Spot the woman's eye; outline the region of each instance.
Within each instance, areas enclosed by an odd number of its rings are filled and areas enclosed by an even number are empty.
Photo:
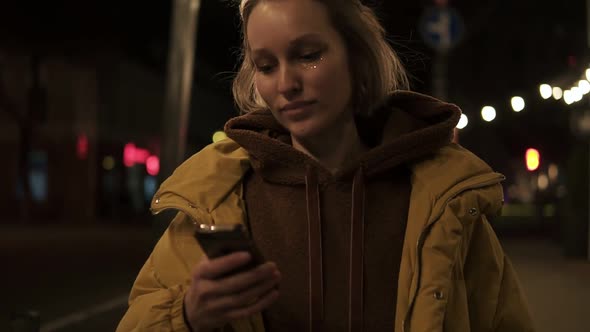
[[[300,59],[307,62],[310,62],[318,60],[321,56],[321,52],[319,51],[314,52],[304,53],[304,54],[300,56]]]
[[[273,68],[273,66],[269,65],[264,65],[260,66],[256,66],[257,70],[262,73],[265,74],[267,74],[271,72]]]

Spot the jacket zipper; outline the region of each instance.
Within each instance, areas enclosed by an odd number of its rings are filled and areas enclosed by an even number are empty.
[[[151,211],[154,216],[158,215],[165,211],[172,210],[178,211],[183,213],[190,218],[193,223],[193,224],[197,225],[199,224],[198,219],[194,216],[192,212],[184,207],[179,206],[175,204],[171,204],[167,205],[164,205],[160,207],[152,209]],[[188,206],[192,206],[191,205],[187,203]]]
[[[436,214],[436,217],[423,228],[416,244],[417,254],[416,276],[417,283],[419,283],[421,270],[421,252],[423,247],[427,232],[439,219],[450,201],[466,191],[483,188],[501,182],[504,176],[495,175],[493,179],[483,181],[457,189],[454,193],[447,198],[445,202]],[[417,285],[411,297],[411,300],[402,323],[402,332],[407,332],[406,327],[409,321],[411,312],[418,292],[418,285]]]

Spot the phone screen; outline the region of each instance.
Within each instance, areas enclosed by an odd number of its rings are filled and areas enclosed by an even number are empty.
[[[224,225],[219,226],[211,225],[200,225],[194,235],[208,258],[212,259],[227,255],[236,252],[241,251],[250,252],[252,259],[248,265],[244,267],[244,270],[251,268],[265,261],[248,234],[247,234],[243,225],[239,224],[230,226]]]

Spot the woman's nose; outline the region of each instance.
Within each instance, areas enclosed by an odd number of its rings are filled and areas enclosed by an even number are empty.
[[[288,97],[300,92],[302,88],[301,79],[297,69],[293,68],[290,66],[283,66],[280,70],[277,86],[278,92]]]

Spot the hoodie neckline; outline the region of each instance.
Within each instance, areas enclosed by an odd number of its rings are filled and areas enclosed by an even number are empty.
[[[358,168],[363,165],[366,178],[372,178],[401,164],[425,156],[450,142],[461,113],[460,109],[455,105],[443,102],[428,96],[412,92],[400,91],[389,96],[384,103],[374,111],[370,117],[357,117],[357,126],[360,136],[370,149],[358,158],[342,166],[339,171],[333,173],[308,155],[292,147],[289,132],[277,122],[270,111],[266,110],[255,111],[232,119],[225,126],[226,134],[248,151],[253,168],[268,182],[289,185],[305,185],[306,168],[313,167],[316,171],[320,185],[345,179],[351,180]]]

